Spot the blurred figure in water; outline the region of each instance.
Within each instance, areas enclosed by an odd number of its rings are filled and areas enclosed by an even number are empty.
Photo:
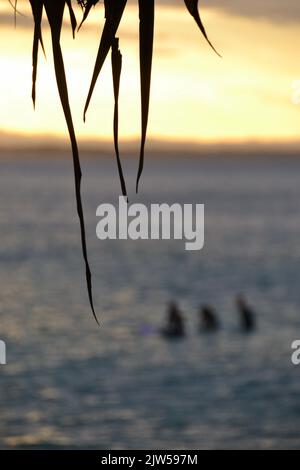
[[[163,335],[171,338],[182,337],[185,335],[185,329],[183,316],[180,310],[175,302],[170,302],[167,312],[167,324],[165,328],[163,328],[162,333]]]
[[[254,330],[256,325],[254,312],[248,304],[245,298],[242,294],[239,294],[236,298],[236,303],[237,307],[240,317],[240,321],[241,327],[243,331],[249,332]]]
[[[200,309],[199,312],[199,316],[200,324],[199,328],[200,332],[212,332],[217,330],[219,326],[219,322],[215,311],[211,306],[207,305],[203,305]]]

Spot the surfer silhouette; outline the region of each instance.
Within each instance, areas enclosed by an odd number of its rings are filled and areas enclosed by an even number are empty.
[[[241,329],[246,332],[249,332],[254,330],[256,325],[255,316],[255,314],[251,307],[248,304],[245,298],[242,294],[239,294],[236,298],[235,302],[236,302],[237,307],[240,318],[240,321]]]
[[[167,312],[167,322],[166,326],[162,330],[162,334],[167,337],[171,338],[182,337],[185,335],[185,331],[183,315],[175,302],[170,302]]]
[[[199,317],[200,323],[199,328],[200,332],[212,332],[217,330],[219,326],[219,322],[215,311],[211,306],[207,305],[204,305],[200,308],[199,313]]]

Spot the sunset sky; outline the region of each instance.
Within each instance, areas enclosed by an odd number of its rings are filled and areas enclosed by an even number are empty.
[[[151,106],[149,125],[149,137],[161,140],[169,139],[190,142],[251,141],[298,140],[300,133],[300,107],[292,103],[292,83],[300,78],[300,4],[299,0],[252,0],[208,0],[200,2],[202,17],[211,40],[223,57],[219,58],[207,45],[181,0],[157,1],[157,6]],[[66,128],[59,103],[54,77],[48,30],[45,23],[44,33],[47,55],[47,61],[41,53],[37,87],[37,108],[34,113],[31,101],[31,68],[32,22],[27,0],[19,0],[19,9],[25,16],[18,17],[17,28],[14,28],[13,13],[7,0],[0,0],[0,138],[8,133],[46,136],[65,136]],[[103,21],[103,7],[99,4],[92,12],[89,20],[73,42],[69,26],[65,27],[62,41],[64,52],[73,114],[78,135],[84,139],[108,140],[112,135],[113,92],[109,57],[98,82],[85,125],[82,121],[82,112],[91,76]],[[138,21],[137,0],[131,0],[128,5],[119,33],[123,60],[120,107],[120,134],[123,139],[136,139],[140,134],[140,119],[138,45]]]

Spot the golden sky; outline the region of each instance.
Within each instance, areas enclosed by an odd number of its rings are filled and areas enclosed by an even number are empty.
[[[300,36],[299,23],[293,18],[286,18],[282,23],[277,18],[223,8],[207,7],[208,1],[203,3],[202,15],[209,37],[223,57],[219,58],[204,41],[192,19],[178,1],[158,2],[156,24],[151,106],[149,124],[149,136],[156,139],[167,139],[196,142],[207,142],[251,140],[255,141],[296,140],[300,134],[300,107],[292,103],[292,83],[300,78],[299,42]],[[59,102],[53,72],[52,56],[47,26],[44,33],[47,53],[47,59],[40,55],[37,89],[37,108],[34,113],[31,101],[31,70],[32,20],[25,0],[19,0],[19,9],[27,16],[18,18],[17,29],[14,28],[13,15],[6,0],[0,0],[0,140],[3,132],[31,135],[66,135],[66,128]],[[112,138],[113,94],[111,78],[110,58],[106,63],[98,82],[85,125],[82,121],[82,112],[92,72],[103,20],[103,8],[99,5],[93,12],[85,27],[79,32],[75,41],[71,38],[70,28],[66,27],[63,36],[63,46],[75,126],[79,137],[89,139],[107,140]],[[123,62],[120,103],[120,134],[122,139],[136,139],[140,132],[138,21],[137,2],[130,2],[119,31]]]

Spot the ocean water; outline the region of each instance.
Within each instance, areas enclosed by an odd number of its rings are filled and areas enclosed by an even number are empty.
[[[200,252],[186,252],[182,241],[99,241],[96,237],[96,207],[103,202],[116,202],[120,191],[114,161],[83,160],[83,189],[89,250],[93,274],[95,303],[102,327],[97,327],[88,306],[75,205],[71,161],[24,156],[24,160],[0,161],[0,222],[1,232],[0,255],[0,337],[7,345],[7,366],[0,366],[0,447],[8,449],[131,449],[298,448],[300,444],[300,368],[291,364],[291,343],[300,337],[300,161],[284,158],[275,160],[215,158],[199,160],[183,159],[148,159],[138,198],[131,190],[130,201],[205,203],[205,249]],[[187,337],[180,341],[165,341],[157,331],[164,322],[166,305],[171,298],[177,300],[185,314]],[[239,292],[244,292],[257,314],[258,328],[253,334],[241,334],[233,297]],[[223,327],[217,334],[198,334],[197,306],[208,301],[217,309]],[[126,160],[126,172],[130,189],[134,188],[136,162]]]

